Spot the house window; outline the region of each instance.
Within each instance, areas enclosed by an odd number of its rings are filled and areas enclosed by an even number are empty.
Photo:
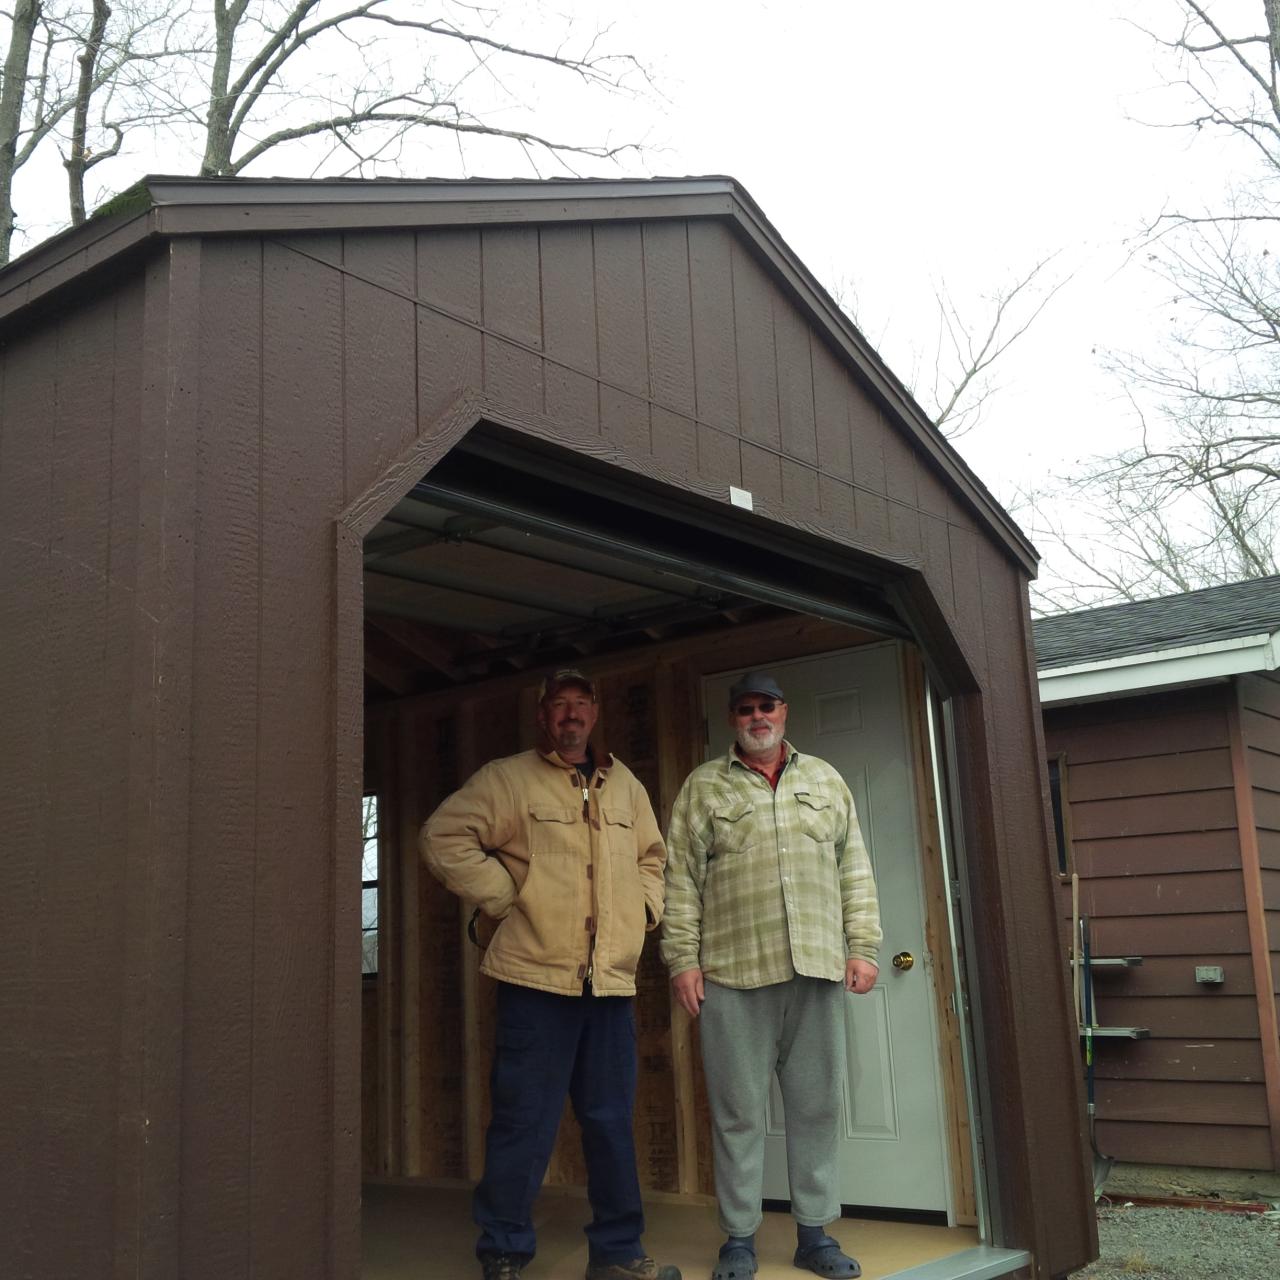
[[[1067,878],[1072,871],[1071,858],[1069,810],[1067,797],[1066,776],[1067,772],[1065,756],[1060,755],[1051,758],[1047,761],[1058,875]]]
[[[378,971],[379,804],[376,793],[363,796],[362,825],[363,844],[362,861],[362,971],[365,976],[376,976]]]

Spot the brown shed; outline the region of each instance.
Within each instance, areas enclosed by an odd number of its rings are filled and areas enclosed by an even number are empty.
[[[390,1189],[453,1208],[480,1155],[489,1003],[458,905],[418,868],[415,827],[441,796],[483,761],[523,745],[538,676],[569,658],[600,677],[603,731],[666,812],[685,771],[716,746],[725,679],[765,661],[787,672],[795,738],[841,765],[863,810],[886,910],[885,979],[859,1007],[848,1091],[849,1213],[913,1215],[954,1230],[929,1276],[1063,1275],[1096,1252],[1069,990],[1055,944],[1052,851],[1027,597],[1035,551],[733,180],[370,182],[152,179],[106,215],[47,243],[0,273],[0,707],[3,1146],[0,1269],[11,1276],[343,1280],[384,1275],[371,1242]],[[710,1171],[696,1042],[651,951],[640,973],[638,1148],[651,1201],[675,1214],[705,1203]],[[438,1237],[414,1274],[465,1274],[465,1226],[459,1255]],[[571,1190],[580,1180],[573,1141],[561,1141],[547,1183]]]
[[[1157,599],[1060,615],[1035,622],[1045,736],[1058,813],[1060,904],[1064,923],[1071,918],[1070,879],[1078,875],[1080,912],[1089,919],[1099,1035],[1095,1037],[1096,1141],[1102,1155],[1132,1163],[1280,1171],[1280,673],[1280,577],[1268,577]]]

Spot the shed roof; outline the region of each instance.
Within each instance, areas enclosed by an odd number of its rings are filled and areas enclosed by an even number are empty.
[[[1280,576],[1271,576],[1154,599],[1077,611],[1035,620],[1033,627],[1042,701],[1051,702],[1088,697],[1117,696],[1155,687],[1181,685],[1248,671],[1275,669],[1280,648]]]
[[[639,179],[366,179],[208,178],[149,175],[84,224],[52,238],[0,270],[0,324],[12,320],[28,306],[150,241],[170,237],[391,228],[705,218],[727,221],[886,411],[887,420],[909,437],[950,488],[1030,576],[1035,574],[1039,559],[1033,545],[922,410],[909,391],[784,241],[742,185],[724,176]]]

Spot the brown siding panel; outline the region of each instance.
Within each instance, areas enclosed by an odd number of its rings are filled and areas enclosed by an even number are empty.
[[[327,1166],[299,1167],[299,1151],[324,1151],[330,1146],[329,1063],[323,1049],[299,1056],[295,1046],[327,1044],[329,983],[316,981],[313,957],[331,953],[331,857],[329,780],[333,721],[329,695],[297,700],[296,689],[328,690],[333,666],[332,513],[342,501],[341,295],[337,276],[269,245],[265,249],[263,301],[264,332],[262,496],[264,516],[260,573],[260,674],[254,883],[253,1080],[253,1158],[250,1189],[255,1272],[325,1274]],[[304,331],[280,313],[288,305],[308,316]],[[275,1228],[282,1220],[292,1225],[286,1234]]]
[[[772,302],[774,290],[754,261],[743,251],[735,247],[733,258],[734,319],[738,362],[740,430],[744,440],[776,451],[781,447],[778,413],[778,386]]]
[[[543,342],[547,357],[544,369],[546,413],[564,423],[567,428],[589,436],[599,431],[596,313],[594,294],[593,244],[591,229],[582,225],[541,229]]]
[[[1173,955],[1144,957],[1141,966],[1121,971],[1099,971],[1095,976],[1095,990],[1098,1001],[1103,1002],[1118,993],[1127,998],[1173,996],[1219,998],[1223,996],[1253,995],[1254,981],[1249,955],[1245,954],[1220,954],[1204,953],[1191,956]],[[1200,965],[1218,965],[1224,968],[1224,982],[1208,990],[1195,982],[1195,968]]]
[[[47,801],[50,742],[49,710],[54,674],[44,658],[55,621],[51,617],[50,519],[54,384],[47,372],[56,360],[57,329],[47,326],[6,347],[0,396],[0,521],[5,551],[0,557],[0,629],[5,637],[5,661],[0,663],[0,702],[5,708],[6,730],[0,737],[0,767],[6,784],[0,788],[0,815],[6,834],[6,854],[0,862],[0,958],[10,979],[6,986],[7,1033],[0,1040],[0,1060],[6,1085],[6,1105],[0,1109],[0,1142],[9,1161],[30,1160],[29,1177],[41,1187],[41,1203],[24,1198],[21,1178],[0,1179],[0,1238],[5,1256],[25,1261],[35,1256],[35,1243],[70,1206],[62,1204],[56,1171],[41,1155],[47,1123],[40,1071],[43,1045],[55,1038],[41,975],[41,939],[46,927],[43,867],[50,820]]]
[[[1229,751],[1224,747],[1209,750],[1147,756],[1090,763],[1070,761],[1070,796],[1073,804],[1091,800],[1228,789],[1233,786]]]
[[[1224,914],[1140,916],[1101,918],[1093,922],[1094,950],[1097,955],[1167,955],[1190,956],[1213,953],[1249,954],[1248,922],[1242,911]]]
[[[1048,708],[1046,712],[1046,736],[1050,753],[1066,752],[1072,766],[1084,763],[1221,748],[1227,744],[1225,693],[1219,686],[1156,698],[1128,699],[1070,708]]]
[[[1215,1168],[1268,1169],[1271,1162],[1268,1130],[1264,1127],[1225,1126],[1213,1124],[1149,1124],[1098,1120],[1095,1140],[1099,1148],[1114,1159],[1143,1163],[1191,1165]]]
[[[1244,911],[1243,881],[1237,870],[1225,870],[1148,876],[1092,877],[1081,884],[1081,910],[1096,918],[1105,916],[1172,915]]]
[[[1098,1079],[1130,1079],[1144,1082],[1164,1080],[1175,1081],[1190,1093],[1197,1085],[1189,1082],[1212,1081],[1259,1083],[1264,1081],[1261,1047],[1257,1040],[1221,1039],[1207,1041],[1202,1038],[1182,1039],[1164,1037],[1156,1039],[1095,1041],[1095,1068]]]
[[[850,482],[853,477],[851,433],[848,424],[849,378],[824,343],[815,338],[811,346],[812,375],[813,379],[815,424],[819,460],[824,474]]]
[[[612,387],[647,398],[650,393],[645,298],[644,262],[640,227],[636,225],[596,226],[594,233],[596,311],[599,339],[600,377]],[[647,410],[646,406],[644,448],[647,453]]]
[[[257,846],[260,598],[262,413],[261,406],[261,249],[257,242],[226,241],[205,246],[202,265],[206,282],[200,335],[208,356],[200,386],[196,554],[196,628],[210,646],[192,682],[193,769],[207,784],[193,796],[190,895],[201,907],[188,923],[188,981],[203,1009],[184,1035],[184,1086],[189,1095],[218,1097],[218,1107],[197,1108],[184,1129],[183,1208],[184,1244],[192,1256],[194,1274],[222,1275],[240,1265],[251,1220],[254,1030],[244,1007],[254,979],[254,869],[245,856]]]
[[[346,268],[343,286],[342,386],[345,423],[344,459],[346,466],[344,506],[371,486],[412,441],[416,431],[417,403],[415,333],[415,305],[411,302],[416,266],[413,238],[405,233],[385,237],[348,237],[344,248]],[[361,275],[375,276],[386,283],[367,283]],[[256,312],[249,327],[256,329]]]
[[[1149,1027],[1152,1037],[1190,1038],[1194,1036],[1248,1039],[1256,1039],[1258,1032],[1257,1006],[1253,996],[1214,995],[1207,997],[1195,996],[1152,999],[1130,998],[1121,994],[1109,995],[1095,987],[1098,995],[1099,1017],[1104,1025]]]
[[[484,329],[484,389],[499,402],[531,406],[537,411],[544,409],[542,347],[541,292],[538,234],[535,228],[486,228],[481,237]]]
[[[1076,869],[1083,876],[1154,875],[1201,871],[1214,871],[1241,867],[1238,834],[1233,828],[1204,832],[1167,832],[1154,835],[1083,840],[1073,831],[1072,849]],[[1075,772],[1069,767],[1069,786],[1073,793]]]
[[[1255,822],[1259,830],[1275,832],[1280,832],[1280,793],[1255,788],[1253,795]]]
[[[1276,734],[1275,739],[1262,743],[1249,743],[1248,758],[1250,777],[1255,787],[1270,792],[1280,792],[1280,754],[1276,754],[1280,747],[1280,734]]]
[[[695,413],[695,388],[688,241],[685,223],[646,225],[643,230],[645,307],[652,393],[656,404],[684,415]]]
[[[688,229],[693,355],[696,391],[696,411],[700,421],[737,433],[739,407],[737,358],[733,290],[732,241],[726,229],[717,224],[690,223]]]
[[[0,623],[4,652],[0,688],[6,726],[0,760],[5,857],[0,861],[6,985],[12,992],[0,1060],[7,1087],[0,1145],[15,1172],[0,1195],[0,1253],[21,1264],[35,1258],[52,1273],[70,1273],[86,1254],[99,1265],[110,1257],[120,1144],[114,1131],[124,976],[121,928],[126,909],[122,881],[124,845],[110,773],[120,757],[104,752],[127,747],[115,718],[129,682],[108,687],[104,638],[112,609],[110,545],[115,424],[111,391],[116,334],[114,299],[107,298],[11,344],[4,354],[0,428]],[[38,1206],[24,1204],[20,1189],[31,1180],[52,1193]],[[101,806],[108,805],[117,821],[103,828]],[[117,565],[126,581],[130,565]]]
[[[1230,790],[1139,797],[1078,803],[1072,802],[1072,830],[1075,837],[1083,840],[1184,832],[1197,832],[1235,828],[1236,823],[1234,796]]]
[[[784,453],[804,462],[814,464],[818,463],[813,372],[810,351],[811,337],[809,327],[789,302],[774,296],[774,328],[778,381],[778,398],[781,446]]]
[[[1280,911],[1280,870],[1270,869],[1263,869],[1261,873],[1264,906],[1267,911]]]
[[[478,392],[483,388],[482,338],[478,328],[482,320],[482,273],[479,232],[468,230],[417,235],[417,296],[424,303],[417,308],[417,357],[419,406],[418,433],[429,430],[443,412],[467,390]]]
[[[741,446],[743,486],[751,493],[757,501],[773,512],[786,510],[782,485],[782,459],[774,452],[757,447],[744,441]]]
[[[1098,1104],[1111,1121],[1152,1122],[1225,1126],[1267,1126],[1267,1104],[1265,1088],[1261,1083],[1200,1083],[1192,1090],[1174,1081],[1126,1081],[1108,1080],[1100,1083],[1096,1095]]]

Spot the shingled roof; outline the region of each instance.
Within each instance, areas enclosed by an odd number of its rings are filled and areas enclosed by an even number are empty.
[[[1039,669],[1045,669],[1210,643],[1280,630],[1280,576],[1272,576],[1155,599],[1085,610],[1038,619],[1032,624]]]

